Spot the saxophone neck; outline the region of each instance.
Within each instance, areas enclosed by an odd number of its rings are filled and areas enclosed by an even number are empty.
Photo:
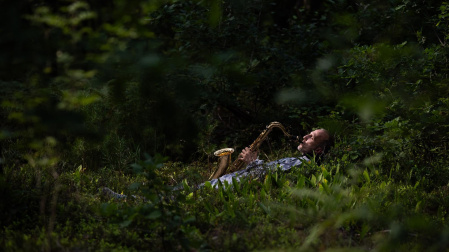
[[[289,134],[285,128],[281,123],[277,122],[273,122],[268,125],[266,129],[266,130],[271,131],[272,128],[276,127],[280,129],[284,134],[287,139],[291,141],[297,141],[299,142],[301,138],[300,137],[300,136],[293,135]]]

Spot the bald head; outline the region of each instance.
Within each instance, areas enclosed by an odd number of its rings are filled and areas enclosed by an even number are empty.
[[[318,129],[311,132],[303,137],[303,140],[298,147],[298,149],[301,153],[306,154],[311,154],[313,153],[318,154],[322,154],[325,150],[326,146],[327,146],[330,139],[330,135],[328,131],[324,129]]]

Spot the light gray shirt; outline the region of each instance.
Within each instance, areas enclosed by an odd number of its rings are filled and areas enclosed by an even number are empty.
[[[233,182],[233,178],[239,182],[242,178],[259,179],[263,179],[263,176],[269,171],[275,171],[279,167],[283,171],[289,171],[292,167],[301,165],[302,161],[310,161],[307,157],[303,156],[298,158],[294,157],[283,158],[278,160],[266,163],[262,160],[257,159],[254,161],[248,164],[246,168],[229,174],[224,175],[216,179],[211,180],[210,182],[213,187],[218,187],[219,179],[224,186],[226,181],[231,185]],[[200,187],[201,187],[205,184],[201,184]]]

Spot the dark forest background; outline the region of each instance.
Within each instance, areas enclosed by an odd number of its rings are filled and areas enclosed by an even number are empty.
[[[18,0],[1,2],[0,47],[0,144],[1,244],[6,251],[29,250],[49,251],[130,250],[241,250],[282,249],[323,250],[330,248],[351,248],[363,250],[428,249],[438,251],[449,244],[447,221],[449,206],[448,127],[449,89],[448,76],[449,3],[432,0],[353,1],[349,0],[221,0],[163,1],[117,0],[108,2]],[[290,174],[269,174],[264,182],[240,184],[242,190],[220,189],[199,193],[191,186],[206,180],[215,166],[214,150],[230,146],[239,151],[250,144],[271,121],[280,121],[292,134],[301,135],[320,127],[328,129],[335,138],[335,145],[322,163],[314,162]],[[294,155],[295,145],[284,141],[280,132],[274,131],[261,148],[265,159]],[[142,194],[151,201],[112,201],[103,197],[98,189],[105,186],[121,192]],[[172,194],[169,187],[184,184],[185,191]],[[281,218],[288,209],[290,218]],[[256,238],[250,230],[259,230]]]

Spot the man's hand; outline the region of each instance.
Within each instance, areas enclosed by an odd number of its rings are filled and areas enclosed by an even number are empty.
[[[238,159],[243,161],[247,163],[250,163],[257,159],[258,153],[257,151],[251,151],[249,147],[244,148],[242,151],[239,155]]]

